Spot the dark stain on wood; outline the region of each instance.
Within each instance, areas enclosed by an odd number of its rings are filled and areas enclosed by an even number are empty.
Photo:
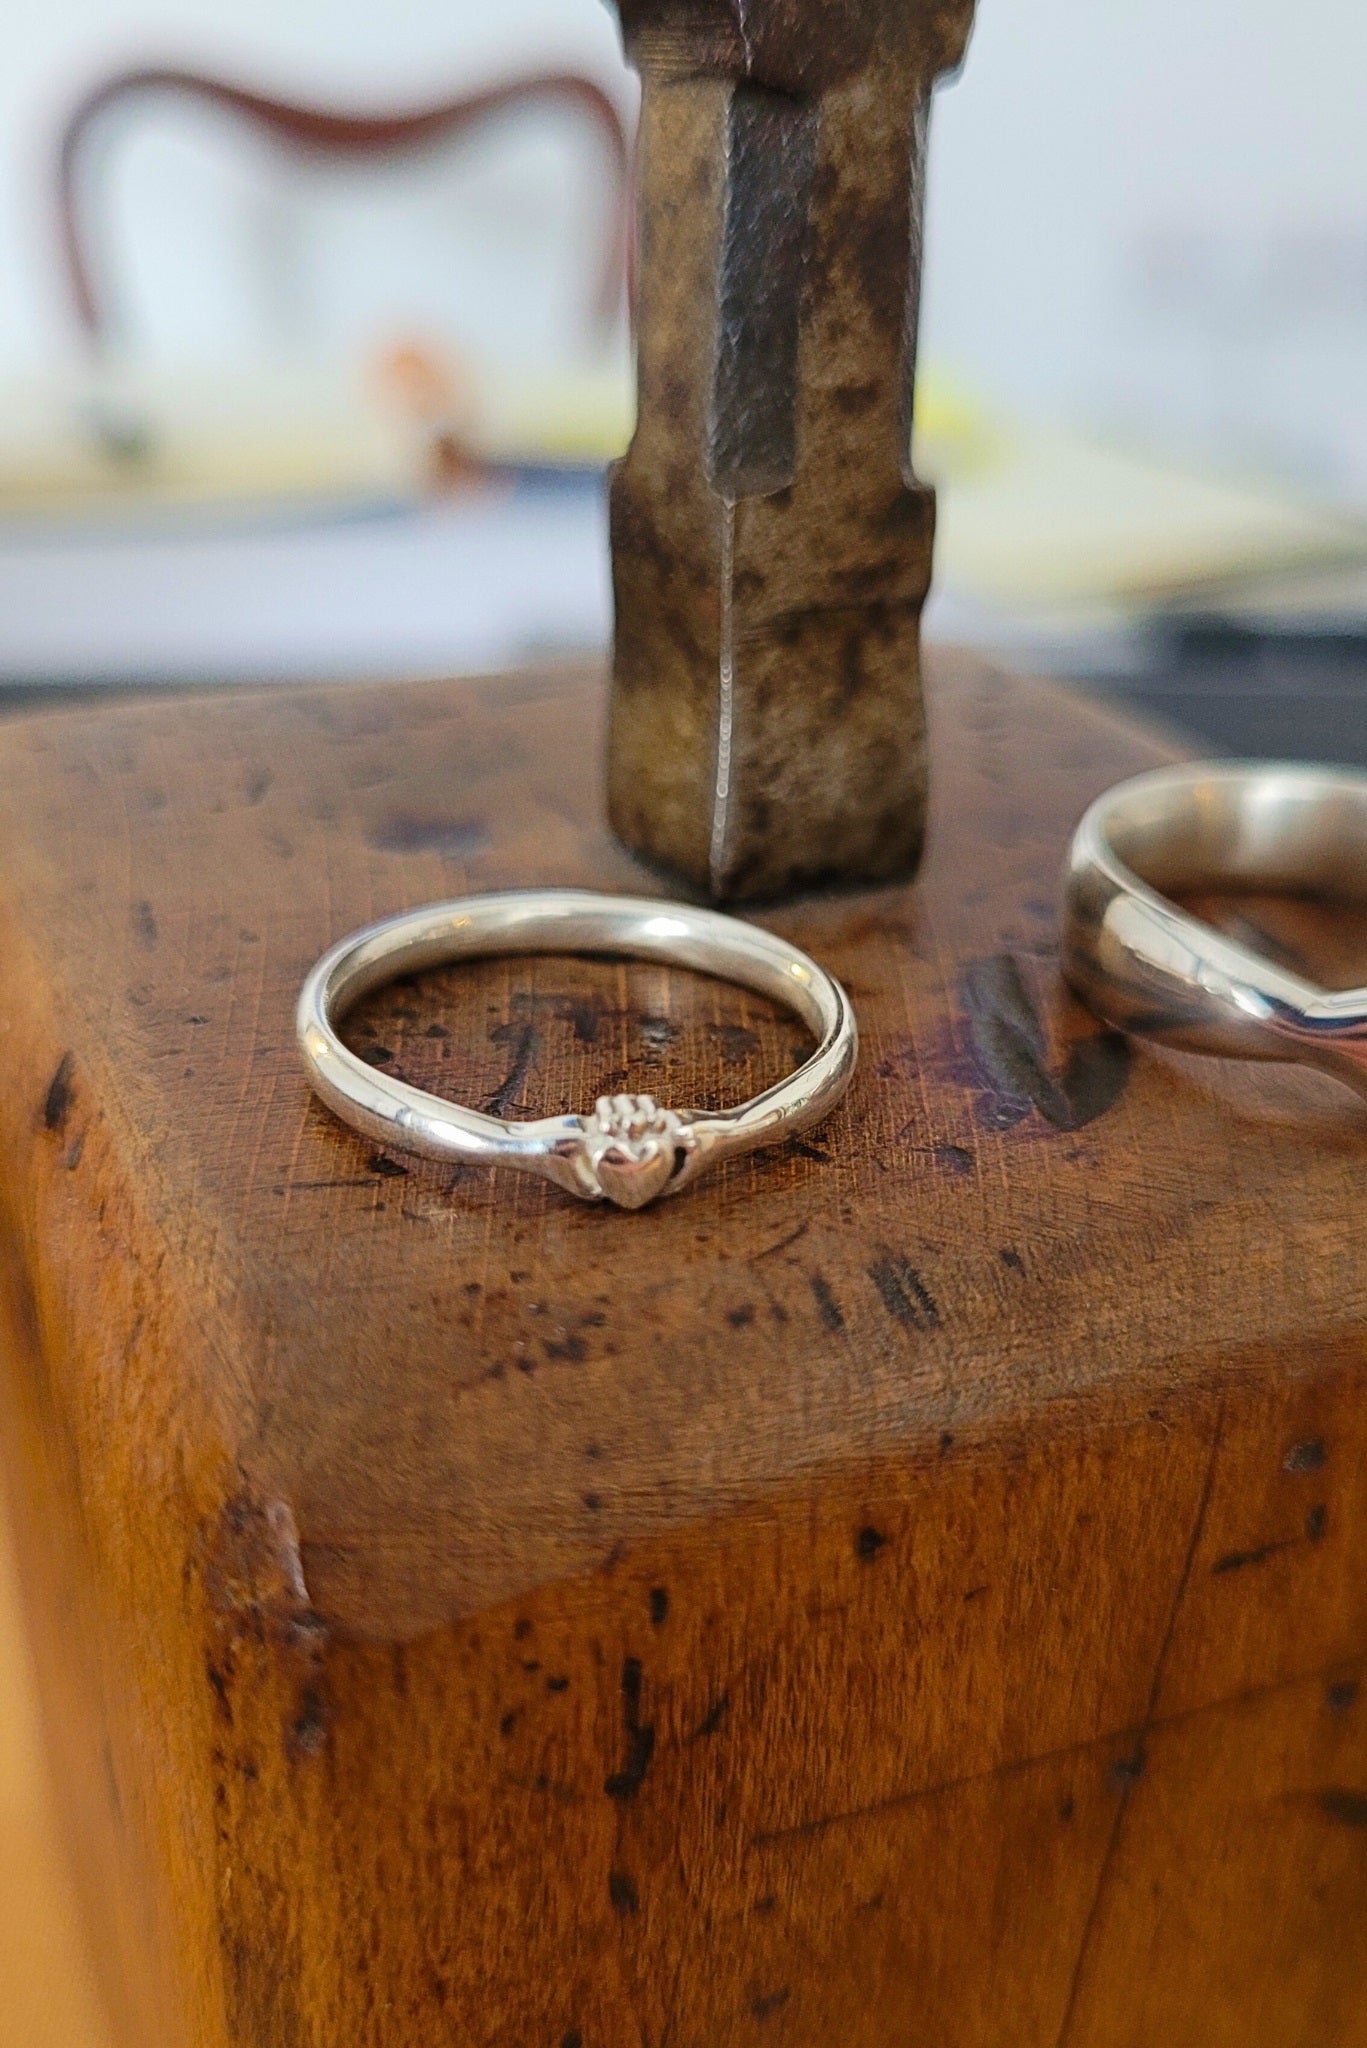
[[[1326,1462],[1326,1449],[1322,1440],[1317,1438],[1292,1444],[1283,1458],[1283,1469],[1290,1474],[1309,1473],[1321,1470]]]
[[[809,1284],[823,1326],[833,1333],[839,1333],[845,1329],[845,1317],[828,1283],[823,1276],[816,1274],[809,1276]]]
[[[635,1884],[628,1874],[618,1868],[609,1873],[608,1886],[610,1903],[617,1914],[623,1917],[636,1914],[639,1909],[639,1895]]]
[[[626,1753],[622,1768],[608,1777],[603,1788],[610,1798],[623,1803],[633,1800],[643,1783],[654,1752],[655,1730],[654,1723],[642,1723],[640,1710],[643,1675],[640,1660],[627,1657],[622,1667],[621,1686]]]
[[[318,1687],[305,1687],[300,1703],[300,1711],[291,1725],[289,1736],[289,1751],[295,1758],[316,1756],[324,1748],[327,1737],[327,1710],[324,1695]]]
[[[1048,1071],[1048,1045],[1043,1025],[1014,956],[1003,952],[972,963],[963,976],[962,987],[974,1056],[994,1097],[988,1120],[1000,1129],[1022,1120],[1033,1108],[1052,1128],[1071,1132],[1087,1126],[1111,1108],[1123,1092],[1132,1063],[1128,1043],[1119,1033],[1104,1031],[1081,1038],[1070,1047],[1062,1075],[1057,1078]]]
[[[1367,1829],[1367,1792],[1352,1788],[1340,1787],[1327,1787],[1319,1794],[1318,1805],[1325,1816],[1341,1824],[1356,1829]]]
[[[888,1537],[872,1525],[866,1525],[858,1531],[855,1542],[856,1555],[863,1561],[871,1561],[887,1545]]]
[[[1278,1553],[1294,1547],[1298,1539],[1286,1538],[1251,1548],[1227,1553],[1218,1558],[1211,1568],[1213,1575],[1221,1575],[1261,1564]]]
[[[146,950],[155,950],[159,942],[159,930],[156,918],[150,902],[145,899],[139,899],[132,905],[131,920],[135,936]]]
[[[751,2000],[750,2011],[757,2020],[764,2021],[788,2003],[791,1993],[789,1987],[783,1987],[769,1993],[757,1994]]]
[[[708,1737],[716,1733],[726,1715],[729,1705],[729,1693],[723,1692],[713,1703],[695,1731],[692,1739]]]
[[[68,1051],[63,1054],[53,1074],[45,1096],[43,1110],[43,1125],[48,1130],[59,1134],[64,1129],[74,1098],[73,1082],[74,1060],[72,1053]]]
[[[434,853],[445,859],[463,859],[480,850],[488,843],[488,828],[482,821],[471,819],[445,819],[399,812],[384,821],[369,835],[369,842],[376,850],[401,854]]]

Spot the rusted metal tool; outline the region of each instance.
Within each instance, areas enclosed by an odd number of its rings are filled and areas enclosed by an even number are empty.
[[[925,735],[919,672],[919,617],[930,579],[935,498],[911,473],[910,449],[927,114],[934,79],[963,56],[973,0],[618,0],[629,55],[643,77],[638,308],[639,420],[632,446],[612,479],[612,533],[617,626],[609,769],[611,822],[626,844],[716,898],[770,896],[823,882],[875,881],[910,872],[920,856],[926,797]]]

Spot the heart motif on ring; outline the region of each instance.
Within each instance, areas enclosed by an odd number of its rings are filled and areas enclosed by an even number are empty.
[[[689,1147],[687,1128],[673,1111],[661,1109],[650,1096],[621,1095],[599,1098],[592,1117],[584,1121],[588,1160],[601,1194],[618,1206],[630,1209],[642,1208],[662,1192],[675,1171],[677,1151]]]

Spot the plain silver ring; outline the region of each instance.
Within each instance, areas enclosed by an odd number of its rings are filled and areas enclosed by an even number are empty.
[[[734,918],[685,905],[563,888],[482,895],[431,905],[381,921],[343,939],[318,961],[303,985],[297,1008],[297,1040],[312,1086],[335,1114],[371,1139],[450,1164],[504,1166],[542,1176],[587,1201],[606,1198],[630,1210],[685,1187],[710,1163],[793,1136],[824,1118],[847,1090],[857,1059],[857,1029],[849,1001],[839,984],[804,953],[768,932]],[[343,1045],[335,1026],[362,996],[392,979],[458,960],[507,954],[596,952],[667,962],[745,986],[796,1012],[818,1040],[816,1052],[793,1075],[734,1109],[716,1113],[660,1107],[648,1095],[601,1097],[592,1113],[516,1122],[461,1106],[377,1071]]]
[[[1367,773],[1300,765],[1233,762],[1184,765],[1144,774],[1113,787],[1090,807],[1076,830],[1065,874],[1063,956],[1067,979],[1095,1012],[1116,1028],[1185,1049],[1229,1057],[1303,1062],[1322,1067],[1367,1095],[1367,988],[1329,992],[1182,911],[1170,897],[1202,889],[1265,890],[1367,906]]]

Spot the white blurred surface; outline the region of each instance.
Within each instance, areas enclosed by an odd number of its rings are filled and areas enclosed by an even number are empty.
[[[212,527],[183,519],[173,526],[38,534],[0,530],[0,683],[172,683],[373,678],[501,669],[540,657],[605,649],[611,627],[605,500],[598,480],[558,480],[543,486],[528,483],[435,505],[329,518]]]

